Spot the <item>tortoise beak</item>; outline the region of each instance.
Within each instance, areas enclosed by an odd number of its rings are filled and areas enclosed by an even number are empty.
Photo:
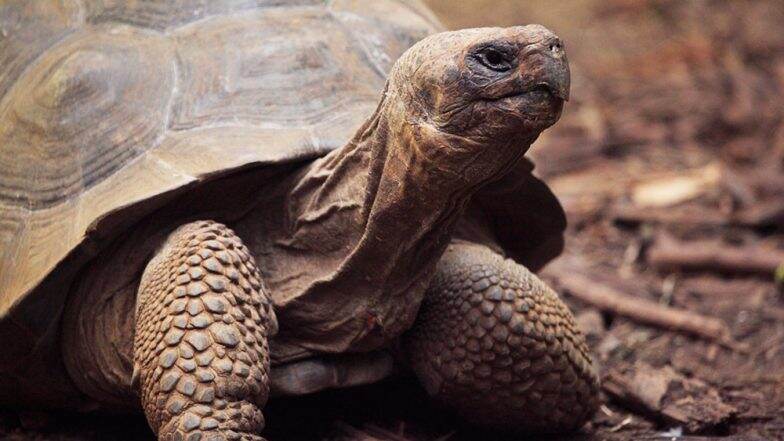
[[[529,78],[530,89],[545,89],[555,96],[567,102],[570,97],[570,74],[568,61],[562,44],[559,38],[552,34],[550,34],[539,42],[529,46],[527,59],[521,63],[522,74],[523,78]]]
[[[544,44],[541,52],[544,56],[542,71],[543,80],[537,85],[546,87],[552,94],[565,101],[568,101],[570,97],[570,72],[568,62],[560,40],[557,37]]]

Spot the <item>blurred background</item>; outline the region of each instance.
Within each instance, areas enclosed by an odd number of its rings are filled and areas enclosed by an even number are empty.
[[[784,300],[779,282],[784,276],[784,6],[783,0],[424,0],[448,28],[542,23],[563,37],[572,66],[572,97],[560,122],[537,142],[531,152],[539,173],[560,197],[570,219],[566,253],[544,271],[543,277],[557,287],[576,314],[600,365],[606,403],[581,433],[563,439],[608,440],[677,439],[784,440]],[[501,439],[503,435],[472,431],[440,409],[431,407],[419,387],[405,379],[369,387],[273,402],[267,414],[269,439],[430,440]],[[0,412],[0,438],[16,440],[152,439],[142,416],[99,418]]]

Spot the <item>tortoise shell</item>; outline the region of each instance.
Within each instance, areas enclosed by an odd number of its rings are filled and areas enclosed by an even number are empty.
[[[143,210],[127,209],[238,169],[310,159],[343,145],[374,109],[388,69],[405,49],[440,26],[417,1],[255,1],[87,2],[31,2],[19,1],[4,2],[0,9],[0,318],[39,286],[48,275],[63,268],[68,256],[78,253],[93,255],[112,224],[130,225],[157,205],[153,202]]]
[[[0,339],[6,347],[0,353],[0,373],[26,364],[27,373],[43,383],[59,360],[29,360],[32,352],[44,354],[57,342],[58,325],[70,284],[76,273],[117,235],[178,195],[238,171],[310,160],[343,145],[374,110],[392,63],[412,44],[441,27],[436,18],[416,0],[386,0],[367,2],[356,0],[186,0],[161,2],[12,0],[0,4]]]
[[[417,0],[221,0],[184,0],[163,2],[11,0],[0,5],[0,342],[0,374],[11,371],[34,378],[36,390],[49,395],[63,383],[50,378],[62,363],[57,352],[48,349],[58,344],[59,322],[70,286],[79,270],[124,232],[150,214],[191,190],[221,183],[220,179],[238,174],[266,170],[311,160],[344,145],[374,110],[391,66],[412,43],[442,28],[437,19]],[[564,220],[559,204],[544,184],[532,177],[527,161],[515,176],[520,185],[491,197],[495,203],[483,206],[501,243],[522,261],[535,268],[560,252]]]

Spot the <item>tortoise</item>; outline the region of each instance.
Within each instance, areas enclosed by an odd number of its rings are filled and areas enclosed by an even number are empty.
[[[532,273],[562,252],[565,215],[554,194],[536,176],[524,153],[541,132],[556,122],[569,95],[569,68],[562,44],[555,34],[540,25],[444,31],[436,18],[417,0],[323,1],[15,2],[0,6],[0,342],[0,406],[106,412],[143,411],[158,439],[260,439],[268,396],[294,395],[375,382],[397,373],[414,373],[432,397],[473,423],[506,430],[557,432],[578,429],[596,408],[597,378],[585,341],[558,295]]]

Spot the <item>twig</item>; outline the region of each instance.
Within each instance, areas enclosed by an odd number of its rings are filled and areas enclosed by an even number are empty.
[[[681,436],[677,437],[662,435],[641,435],[635,439],[642,441],[671,441],[674,439],[678,441],[764,441],[767,439],[753,435],[735,435],[715,437],[709,436]]]
[[[390,441],[411,441],[403,433],[397,434],[386,429],[380,427],[369,423],[364,425],[364,430],[368,432],[372,435]]]
[[[702,207],[688,206],[674,208],[648,207],[643,207],[632,205],[621,205],[612,208],[611,213],[612,218],[619,223],[632,224],[648,223],[666,225],[681,225],[714,227],[721,226],[738,226],[752,228],[759,228],[784,225],[784,198],[777,197],[756,202],[731,214],[726,214],[714,209],[707,209]]]
[[[616,366],[603,377],[602,388],[615,402],[629,409],[667,423],[672,426],[678,426],[691,433],[702,432],[712,429],[724,423],[738,412],[737,408],[724,402],[716,389],[696,379],[689,379],[668,366],[657,368],[643,362],[639,361],[632,366]]]
[[[635,321],[671,330],[685,332],[713,341],[718,341],[733,348],[738,346],[731,341],[729,329],[723,321],[686,310],[665,306],[647,299],[630,296],[604,283],[599,282],[571,268],[554,265],[545,270],[546,274],[552,275],[556,280],[557,285],[574,297],[601,310],[614,313],[631,319]]]
[[[755,246],[733,247],[713,241],[695,241],[683,242],[661,234],[648,251],[648,260],[653,267],[665,270],[711,270],[721,272],[763,274],[772,276],[778,267],[784,263],[784,251],[777,250]]]
[[[757,202],[743,209],[734,214],[731,220],[733,224],[748,227],[767,227],[780,225],[784,225],[784,198],[779,197]]]
[[[729,223],[728,217],[724,214],[714,210],[708,211],[702,208],[698,209],[691,207],[672,208],[640,207],[629,205],[622,205],[611,208],[611,214],[612,218],[619,223],[632,224],[648,223],[668,225],[676,224],[680,225],[703,226],[723,226]]]
[[[332,424],[335,428],[340,430],[348,436],[352,436],[351,441],[384,441],[367,433],[363,431],[351,426],[343,421],[336,421]]]

